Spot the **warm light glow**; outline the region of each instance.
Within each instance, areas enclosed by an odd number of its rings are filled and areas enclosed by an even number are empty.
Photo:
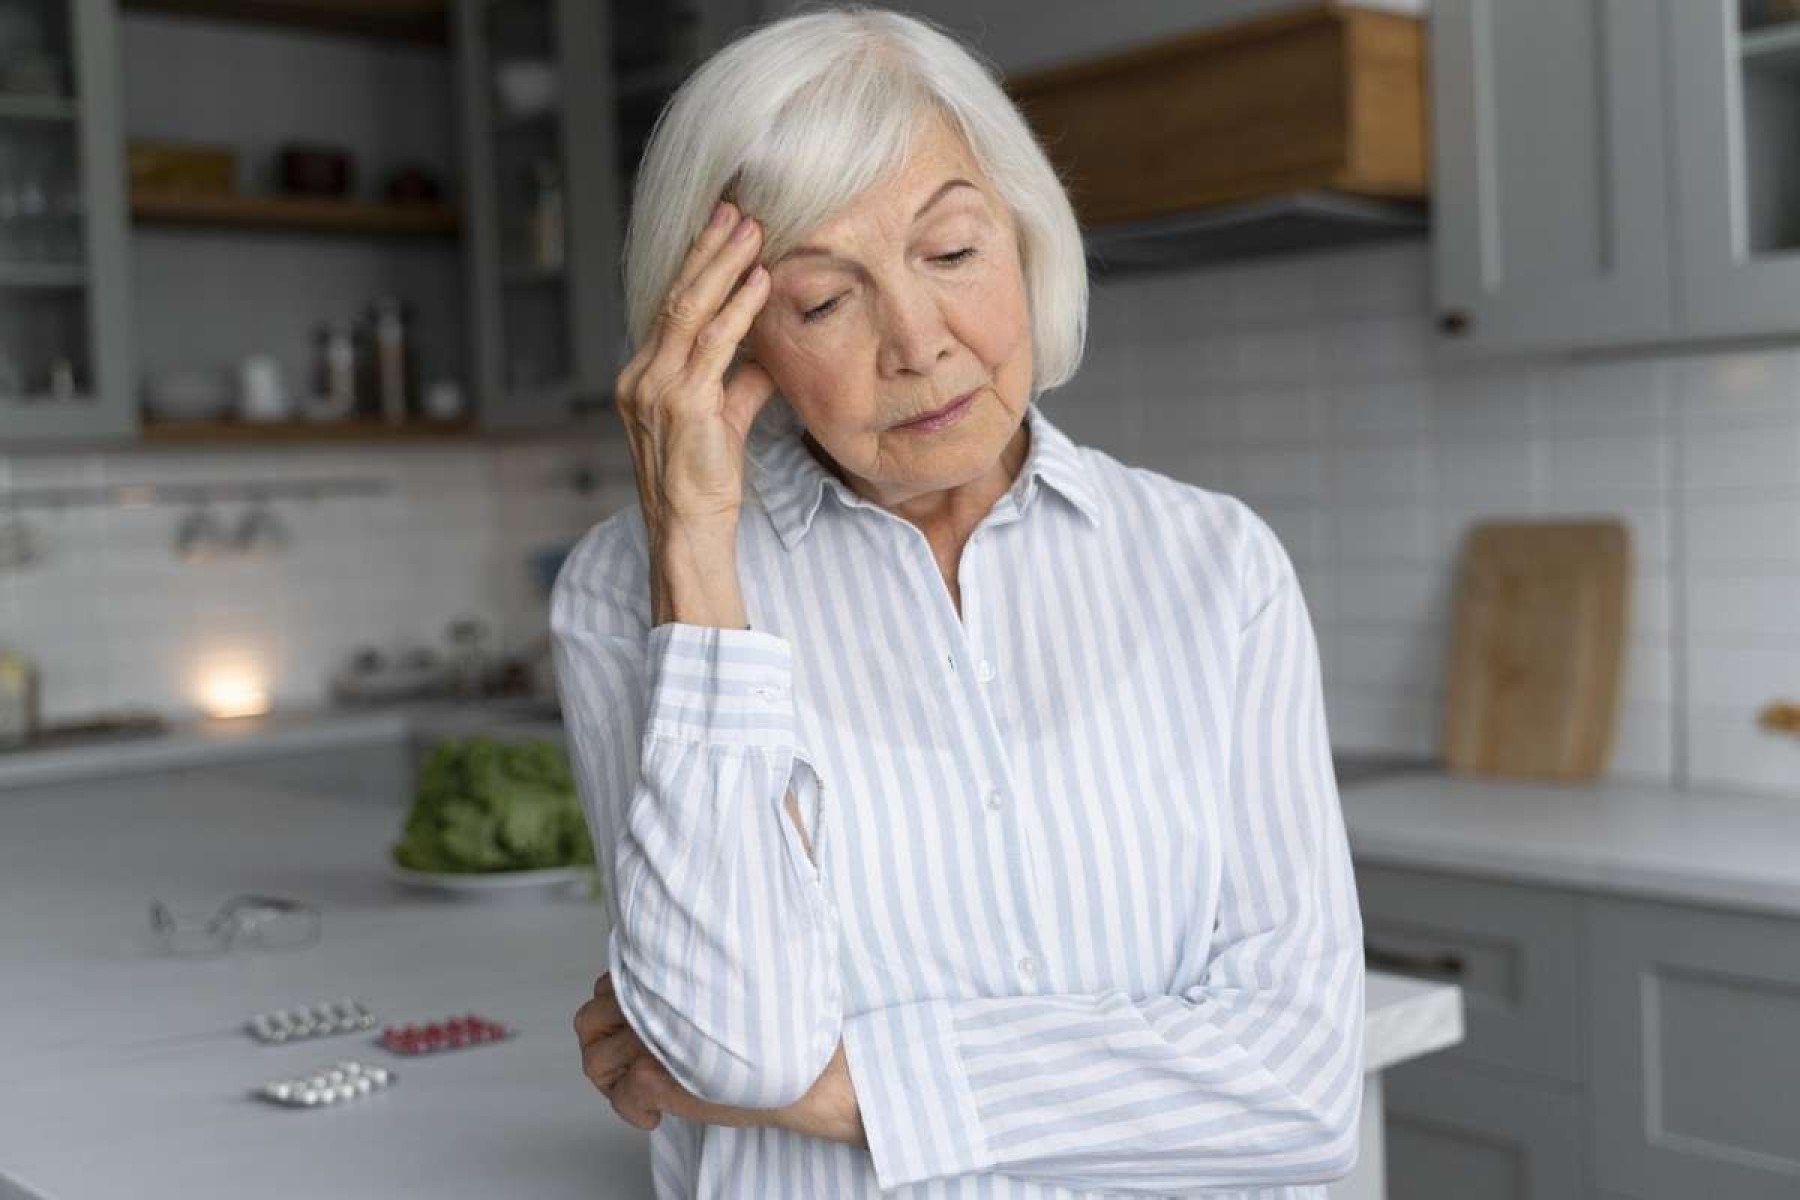
[[[257,715],[268,712],[268,699],[265,687],[257,672],[246,666],[212,668],[202,677],[199,690],[199,704],[210,717],[223,718]]]

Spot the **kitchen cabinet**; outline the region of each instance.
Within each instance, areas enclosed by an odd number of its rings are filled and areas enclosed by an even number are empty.
[[[1761,7],[1755,0],[1678,0],[1668,4],[1671,112],[1677,192],[1675,242],[1679,249],[1679,321],[1683,332],[1706,336],[1791,334],[1800,329],[1800,158],[1793,149],[1800,134],[1800,20],[1758,25],[1744,19]]]
[[[1581,1013],[1578,995],[1580,964],[1578,900],[1571,894],[1423,871],[1361,867],[1356,875],[1365,924],[1365,955],[1370,967],[1458,984],[1465,994],[1465,1039],[1436,1060],[1522,1073],[1573,1084],[1583,1080]]]
[[[1391,1197],[1506,1197],[1510,1200],[1550,1200],[1583,1195],[1588,1151],[1585,1037],[1581,991],[1580,898],[1573,893],[1392,866],[1357,865],[1367,967],[1457,984],[1464,996],[1465,1038],[1428,1061],[1396,1066],[1385,1079],[1387,1112],[1386,1157]]]
[[[1425,1061],[1395,1068],[1386,1079],[1389,1200],[1528,1200],[1567,1200],[1587,1194],[1583,1097]]]
[[[1800,1065],[1800,923],[1780,917],[1633,900],[1597,899],[1587,902],[1584,922],[1591,953],[1589,976],[1597,1180],[1607,1190],[1647,1200],[1712,1196],[1754,1200],[1793,1197],[1800,1177],[1800,1111],[1791,1098]]]
[[[1794,334],[1800,331],[1800,168],[1791,148],[1800,126],[1800,22],[1758,24],[1759,0],[1440,0],[1432,9],[1433,251],[1438,323],[1446,354],[1597,348]]]
[[[1432,249],[1438,322],[1446,353],[1562,348],[1663,339],[1675,330],[1669,240],[1669,155],[1665,133],[1664,35],[1661,3],[1642,0],[1436,0],[1431,11]]]
[[[124,173],[120,116],[117,19],[113,0],[30,0],[0,9],[0,47],[9,73],[0,92],[0,447],[66,436],[127,436],[136,429],[136,406],[131,393]]]
[[[657,4],[573,0],[456,0],[455,13],[470,221],[466,238],[482,427],[491,431],[557,427],[587,416],[614,426],[613,381],[629,355],[624,326],[620,253],[635,166],[662,105],[691,68],[753,16],[749,0],[679,0]],[[524,77],[547,66],[554,101],[520,103]],[[542,225],[547,194],[560,209],[561,237]]]

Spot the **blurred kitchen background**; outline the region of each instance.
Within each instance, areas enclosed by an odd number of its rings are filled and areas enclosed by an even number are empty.
[[[962,32],[995,62],[1053,147],[1093,239],[1094,283],[1086,364],[1044,407],[1075,439],[1170,476],[1241,497],[1271,523],[1297,564],[1315,626],[1371,934],[1391,933],[1379,964],[1461,985],[1469,1037],[1390,1095],[1387,1175],[1393,1196],[1792,1196],[1800,1178],[1800,1123],[1773,1090],[1800,1065],[1800,370],[1800,5],[1787,0],[1420,0],[1310,7],[1287,0],[1127,0],[1102,4],[927,0],[901,5]],[[569,543],[636,495],[609,390],[624,353],[616,259],[635,163],[659,108],[690,66],[746,25],[787,10],[751,0],[0,0],[0,654],[0,765],[25,787],[201,761],[148,746],[225,744],[245,763],[262,729],[291,761],[314,757],[346,716],[441,700],[465,725],[484,702],[553,730],[556,704],[545,652],[547,584]],[[1475,525],[1559,518],[1623,526],[1625,605],[1579,636],[1617,642],[1617,672],[1592,679],[1600,763],[1585,782],[1439,800],[1410,793],[1358,814],[1348,763],[1443,759],[1454,691],[1460,568]],[[1663,979],[1660,1041],[1624,990],[1667,941],[1742,952]],[[1406,840],[1473,804],[1484,821],[1513,803],[1515,824],[1422,848]],[[1640,1122],[1667,1070],[1692,1086]]]

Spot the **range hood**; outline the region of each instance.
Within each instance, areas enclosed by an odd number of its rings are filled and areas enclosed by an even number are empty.
[[[1184,34],[1130,49],[1009,78],[1006,88],[1024,111],[1067,187],[1082,223],[1095,274],[1166,269],[1213,261],[1426,235],[1429,181],[1425,27],[1418,17],[1331,3]]]

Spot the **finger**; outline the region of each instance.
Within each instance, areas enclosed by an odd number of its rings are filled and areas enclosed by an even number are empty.
[[[678,268],[669,290],[686,287],[696,279],[704,265],[710,260],[718,247],[726,242],[743,214],[741,208],[729,201],[721,201],[709,216],[708,223],[702,227],[691,243],[689,251]]]
[[[617,1082],[616,1076],[620,1071],[633,1066],[638,1059],[647,1056],[647,1050],[634,1033],[628,1032],[596,1040],[583,1046],[582,1054],[583,1073],[604,1091]]]
[[[610,971],[600,975],[596,980],[593,993],[595,998],[600,998],[613,994],[614,989]]]
[[[618,1007],[615,999],[609,998],[586,1001],[576,1011],[573,1023],[579,1041],[584,1045],[591,1041],[629,1027]]]
[[[771,294],[768,270],[759,264],[750,273],[715,316],[697,333],[690,361],[691,370],[700,377],[715,378],[723,376],[731,358]]]
[[[690,248],[665,294],[687,288],[698,275],[701,269],[726,241],[742,214],[739,209],[728,201],[721,201],[692,241]],[[653,318],[643,342],[615,378],[615,402],[623,408],[635,398],[640,380],[656,352],[664,318],[660,308]]]
[[[627,1071],[625,1077],[609,1098],[615,1111],[629,1123],[640,1129],[653,1129],[661,1120],[661,1107],[657,1100],[661,1091],[660,1066],[646,1056]]]
[[[725,385],[725,395],[722,407],[723,415],[739,433],[746,435],[754,418],[775,392],[776,386],[772,377],[759,363],[743,362],[735,369]]]
[[[751,218],[745,236],[734,235],[718,248],[696,277],[683,286],[672,289],[665,297],[656,348],[648,372],[661,376],[670,376],[685,370],[693,353],[693,343],[699,332],[719,311],[739,279],[752,265],[761,244],[760,226]]]

